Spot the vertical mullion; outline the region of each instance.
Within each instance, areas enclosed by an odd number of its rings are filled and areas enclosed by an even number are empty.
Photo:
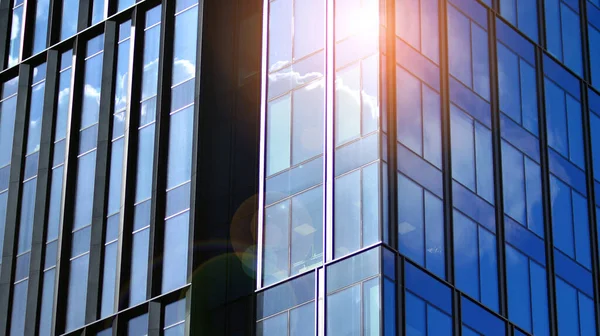
[[[542,180],[542,199],[544,215],[544,236],[546,259],[547,290],[548,298],[549,329],[552,336],[557,333],[556,297],[555,286],[553,234],[552,229],[552,219],[549,170],[547,138],[544,78],[543,61],[543,50],[537,46],[536,50],[536,69],[538,96],[537,103],[538,103],[540,151],[540,157]]]
[[[23,30],[22,34],[21,57],[20,59],[24,59],[28,56],[32,54],[32,50],[34,37],[34,33],[36,18],[37,0],[25,0],[24,9],[22,28]]]
[[[581,32],[580,36],[582,49],[582,56],[583,74],[580,76],[584,78],[584,82],[591,83],[590,57],[589,53],[588,36],[587,11],[587,0],[579,0],[579,6],[580,28]],[[588,110],[584,110],[584,115]],[[592,189],[588,189],[591,191]]]
[[[62,20],[62,0],[50,0],[49,9],[48,21],[47,40],[47,46],[52,45],[60,41],[60,36]]]
[[[54,319],[53,323],[52,334],[62,333],[65,327],[66,317],[67,296],[69,285],[69,272],[71,252],[71,246],[72,226],[74,210],[74,204],[73,200],[75,195],[77,180],[79,130],[81,117],[81,109],[83,94],[83,83],[85,71],[85,63],[86,41],[79,35],[75,43],[72,69],[71,100],[69,110],[67,134],[66,158],[64,168],[64,173],[62,209],[63,219],[59,231],[59,240],[56,284],[53,311]]]
[[[139,111],[141,91],[141,84],[143,69],[143,62],[133,62],[135,55],[143,55],[144,45],[144,33],[145,11],[138,5],[133,12],[132,26],[133,32],[131,39],[130,55],[131,73],[130,87],[128,93],[128,107],[126,115],[128,122],[125,131],[124,163],[125,167],[123,181],[124,187],[123,196],[121,200],[121,214],[117,252],[115,303],[117,311],[127,308],[129,300],[129,286],[131,266],[132,238],[136,185],[138,138]]]
[[[446,279],[449,283],[454,284],[454,263],[453,216],[452,194],[451,149],[450,107],[449,86],[448,40],[447,31],[447,0],[439,0],[439,28],[440,50],[440,83],[441,109],[442,141],[442,162],[443,194],[444,232],[446,275]]]
[[[200,131],[201,110],[200,106],[201,88],[201,83],[202,53],[204,0],[198,0],[198,25],[197,29],[198,33],[198,37],[196,47],[196,65],[195,80],[193,133],[192,154],[192,158],[190,210],[189,232],[188,241],[188,253],[187,282],[192,283],[192,274],[197,265],[197,260],[195,259],[194,246],[194,242],[200,239],[199,230],[195,230],[195,224],[196,220],[200,215],[200,208],[197,203],[200,198],[200,193],[201,187],[197,184],[201,180],[199,176],[200,172],[199,167],[202,156],[201,149]]]
[[[260,118],[259,160],[258,183],[258,194],[257,245],[256,288],[262,288],[263,270],[264,229],[265,197],[266,159],[267,151],[266,153],[267,111],[267,89],[268,67],[268,50],[269,4],[269,0],[262,0],[262,28],[261,65],[260,69],[261,73],[260,90]]]
[[[0,70],[6,69],[7,60],[9,51],[10,35],[12,16],[12,0],[1,0],[0,3]]]
[[[78,33],[85,29],[89,26],[92,9],[93,4],[92,1],[94,0],[79,0],[78,16],[77,29],[77,33]]]
[[[114,94],[115,86],[113,81],[116,69],[117,41],[118,28],[115,21],[107,21],[105,26],[104,39],[104,49],[102,72],[101,92],[99,108],[98,132],[93,205],[90,244],[90,250],[87,289],[85,324],[93,322],[98,318],[101,293],[101,275],[103,268],[104,239],[109,178],[112,122],[113,118]]]
[[[325,255],[324,262],[332,261],[334,257],[334,227],[333,223],[334,209],[334,183],[335,179],[334,168],[334,155],[335,151],[334,132],[335,92],[335,33],[334,29],[335,25],[335,0],[324,0],[327,2],[326,13],[326,89],[325,130],[324,153],[325,170],[324,171],[324,192],[325,200],[324,211]]]
[[[592,145],[590,119],[590,112],[588,102],[588,86],[580,83],[581,92],[582,112],[585,158],[586,156],[586,180],[588,193],[587,200],[589,224],[590,250],[592,267],[593,283],[595,316],[596,326],[596,330],[600,330],[600,305],[599,301],[600,295],[600,273],[598,255],[598,237],[596,223],[597,223],[596,208],[596,202],[594,190],[594,176],[592,149]]]
[[[495,208],[496,236],[497,245],[496,248],[497,258],[498,280],[499,314],[503,316],[508,316],[508,309],[506,276],[505,241],[503,193],[502,166],[501,143],[501,126],[499,105],[498,68],[496,36],[496,17],[494,13],[488,10],[488,49],[490,69],[490,86],[492,130],[492,142],[493,168]]]
[[[19,206],[22,190],[22,178],[24,167],[24,151],[26,146],[28,113],[29,107],[29,100],[31,85],[30,80],[31,66],[27,64],[22,64],[19,69],[19,76],[15,124],[11,160],[10,175],[7,206],[6,211],[6,220],[4,236],[4,244],[2,254],[2,271],[0,277],[0,334],[4,333],[9,334],[11,314],[11,307],[13,283],[17,244],[17,239],[19,228],[19,216],[20,218]]]
[[[148,303],[148,332],[147,336],[157,336],[162,335],[162,311],[161,302],[153,301]],[[166,4],[166,0],[164,5]]]
[[[388,185],[383,185],[383,181],[379,181],[388,191],[388,213],[383,213],[383,216],[388,216],[388,242],[394,249],[399,250],[398,233],[398,210],[397,201],[398,197],[397,178],[397,125],[396,76],[395,19],[396,12],[394,0],[381,1],[387,6],[382,10],[386,11],[385,47],[386,61],[385,65],[386,69],[380,72],[380,76],[384,75],[386,79],[383,90],[380,90],[380,96],[385,89],[387,92],[387,101],[380,105],[381,114],[380,119],[387,118],[387,138],[388,144],[387,163]],[[387,111],[383,109],[387,105]]]
[[[153,166],[150,232],[148,270],[147,299],[161,293],[162,264],[154,261],[162,259],[163,244],[166,190],[167,163],[171,97],[171,80],[173,51],[172,34],[174,27],[174,13],[175,5],[174,1],[163,1],[161,17],[160,52],[158,70],[158,85],[156,127]]]
[[[33,336],[37,333],[39,324],[38,317],[40,308],[41,286],[43,280],[44,258],[46,242],[46,234],[47,230],[46,219],[48,215],[50,195],[50,177],[52,173],[52,158],[53,136],[55,125],[55,100],[58,85],[60,56],[57,50],[49,50],[47,58],[47,69],[40,142],[40,149],[36,191],[35,209],[32,236],[32,245],[27,299],[26,318],[25,335]]]

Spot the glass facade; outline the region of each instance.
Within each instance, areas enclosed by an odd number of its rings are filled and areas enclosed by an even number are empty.
[[[32,0],[3,2],[4,46],[0,47],[3,59],[0,63],[0,306],[0,335],[191,335],[201,327],[189,317],[193,311],[204,312],[206,307],[195,304],[208,294],[196,289],[208,286],[203,268],[218,265],[210,274],[215,286],[234,278],[233,272],[248,265],[230,265],[237,255],[228,228],[231,223],[220,218],[233,216],[244,201],[257,192],[257,166],[244,178],[222,174],[229,179],[226,193],[221,191],[223,184],[209,185],[216,179],[199,173],[227,156],[232,161],[217,163],[222,172],[257,163],[258,154],[247,146],[258,141],[259,43],[252,47],[234,39],[225,45],[214,38],[213,29],[227,21],[231,35],[243,32],[259,42],[260,5],[235,4],[239,17],[215,20],[226,8],[194,0],[160,1],[129,1],[115,0],[65,1]],[[211,311],[219,312],[223,304],[230,310],[252,298],[252,285],[212,301]],[[227,64],[219,58],[225,50],[233,56],[236,79],[215,73],[200,77],[201,64],[208,68]],[[227,111],[213,98],[215,90],[226,90],[239,107],[226,119],[210,119]],[[217,126],[223,131],[230,129],[239,145],[212,144]],[[195,204],[219,201],[212,214]],[[210,232],[209,228],[219,228],[223,233]],[[246,57],[254,57],[254,61],[241,61]],[[215,320],[212,329],[220,327]]]
[[[304,27],[303,0],[264,0],[261,165],[258,229],[257,335],[596,335],[599,314],[598,201],[600,182],[597,171],[600,98],[595,81],[600,5],[588,1],[470,0],[316,0],[309,27]],[[293,71],[304,28],[313,34],[312,43],[326,45],[317,75],[324,73],[325,96],[301,96],[295,91],[299,81],[290,81],[277,71],[287,66]],[[304,131],[319,124],[319,162],[314,168],[294,160],[297,126],[304,118],[295,112],[299,103],[321,112]],[[295,269],[295,251],[310,246],[296,237],[309,235],[323,255],[301,269]],[[305,222],[311,230],[294,223],[296,204],[311,204]],[[280,297],[293,297],[284,305]]]
[[[0,335],[159,335],[356,336],[379,335],[596,335],[600,324],[600,1],[594,0],[75,0],[1,0],[0,21]]]

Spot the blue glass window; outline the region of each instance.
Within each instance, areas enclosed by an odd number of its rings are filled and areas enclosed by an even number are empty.
[[[581,76],[583,69],[581,35],[580,28],[579,5],[578,1],[544,0],[545,9],[546,31],[547,49],[555,57],[576,73]]]
[[[379,183],[379,174],[380,166],[377,162],[336,178],[334,196],[334,210],[335,222],[339,223],[334,231],[334,251],[335,257],[340,257],[374,243],[379,240]]]
[[[462,327],[463,335],[480,335],[501,336],[506,334],[506,326],[505,322],[488,312],[466,297],[462,296],[461,299]]]
[[[449,3],[448,10],[448,36],[449,68],[450,74],[476,93],[484,99],[489,101],[490,96],[489,71],[489,60],[486,9],[475,1],[457,1]],[[462,13],[468,13],[468,16]]]
[[[504,199],[504,210],[511,218],[535,233],[540,237],[544,237],[543,211],[542,206],[541,173],[539,164],[532,160],[528,157],[505,141],[502,141],[502,156]]]
[[[469,115],[458,109],[455,105],[451,105],[451,138],[452,160],[452,173],[454,179],[490,203],[494,204],[493,165],[491,135],[491,131]]]
[[[498,311],[498,279],[497,272],[496,239],[495,234],[455,210],[454,213],[454,239],[455,253],[454,257],[455,267],[455,276],[456,286],[463,291],[484,304],[493,310]]]
[[[450,288],[440,282],[406,261],[405,268],[405,283],[406,287],[405,296],[405,313],[406,329],[407,335],[443,335],[452,335],[452,296]]]
[[[132,238],[132,252],[131,256],[132,268],[130,275],[131,286],[130,290],[129,305],[132,306],[146,299],[147,274],[148,264],[149,242],[150,209],[151,203],[154,154],[156,108],[156,97],[158,90],[158,68],[160,44],[160,35],[161,27],[160,20],[162,7],[159,5],[147,11],[144,32],[144,53],[143,58],[144,70],[142,74],[141,95],[138,131],[138,147],[135,188],[135,199]]]
[[[10,36],[10,43],[8,57],[8,67],[14,66],[20,61],[21,57],[21,46],[24,23],[24,10],[25,8],[24,1],[14,1],[14,6],[12,10],[12,16]]]
[[[285,278],[311,269],[318,266],[322,263],[323,244],[322,211],[322,187],[316,187],[296,196],[291,199],[273,205],[267,208],[265,212],[264,257],[265,272],[264,277],[265,284],[269,284]]]
[[[396,21],[396,35],[437,65],[439,60],[439,43],[438,10],[438,0],[396,0],[396,11],[395,15]]]
[[[587,268],[591,270],[590,238],[587,201],[588,200],[556,177],[552,175],[550,177],[550,188],[552,203],[552,219],[554,238],[554,246]]]
[[[509,319],[525,330],[536,335],[549,335],[549,326],[547,304],[546,268],[531,259],[513,247],[507,244],[506,251],[507,290]]]
[[[33,47],[32,54],[36,54],[41,51],[45,49],[47,45],[47,37],[49,17],[50,4],[50,0],[36,0],[36,16],[34,34],[33,39]]]
[[[519,125],[534,135],[538,136],[538,113],[535,65],[528,62],[529,60],[512,50],[513,46],[506,45],[499,41],[497,44],[498,62],[499,98],[500,110]],[[528,43],[526,47],[532,47]]]
[[[164,307],[164,311],[163,324],[164,335],[169,336],[184,335],[185,328],[186,314],[186,301],[187,300],[184,299],[168,304]]]
[[[257,336],[268,336],[272,335],[295,336],[313,335],[315,330],[315,273],[311,272],[307,274],[271,288],[257,295],[257,315],[258,321],[256,325]]]
[[[62,3],[61,27],[60,34],[60,40],[64,40],[69,37],[73,35],[77,32],[78,19],[79,5],[79,0],[63,0]]]
[[[558,327],[558,334],[582,335],[592,335],[596,334],[594,306],[594,301],[560,278],[556,276],[556,287]]]
[[[397,125],[398,141],[439,169],[442,169],[441,138],[440,97],[439,93],[402,68],[397,66]]]
[[[61,205],[63,189],[63,182],[65,155],[64,147],[66,140],[67,118],[71,96],[71,79],[72,51],[70,50],[63,53],[61,56],[58,92],[56,97],[57,103],[55,127],[53,137],[54,144],[50,182],[50,194],[45,243],[46,257],[43,276],[42,299],[40,307],[40,318],[38,332],[40,336],[49,336],[51,332],[52,322],[52,310],[54,302],[54,289],[57,257],[56,250],[58,243],[59,228],[62,217],[61,212]]]
[[[13,141],[15,122],[17,97],[16,96],[18,78],[15,78],[2,84],[2,94],[0,98],[0,248],[3,248],[4,230],[5,226],[8,197],[8,190]]]
[[[445,263],[444,228],[443,205],[442,200],[400,173],[398,179],[398,227],[400,252],[431,271],[441,278],[445,278]]]
[[[537,0],[500,0],[500,11],[502,16],[513,25],[534,41],[538,41]]]
[[[584,168],[584,157],[581,106],[579,101],[552,81],[545,77],[545,90],[548,144],[553,149],[582,169]]]

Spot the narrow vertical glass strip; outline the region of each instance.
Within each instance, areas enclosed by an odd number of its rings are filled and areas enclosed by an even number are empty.
[[[46,65],[43,64],[33,69],[29,109],[29,117],[27,125],[27,134],[22,192],[21,194],[17,249],[15,277],[13,287],[14,294],[12,302],[12,310],[10,334],[16,336],[24,333],[25,323],[25,308],[27,300],[27,289],[32,242],[33,222],[34,216],[37,181],[38,161],[40,145],[41,127],[45,85]]]
[[[32,55],[34,55],[45,49],[47,45],[48,29],[50,6],[50,0],[36,0],[36,9],[35,26],[34,31]]]
[[[291,0],[269,2],[267,29],[268,47],[264,52],[269,56],[263,67],[267,82],[262,104],[265,110],[263,133],[263,164],[265,168],[261,182],[263,186],[264,203],[261,207],[262,218],[261,237],[262,250],[261,267],[263,285],[268,285],[293,275],[313,269],[323,263],[323,190],[325,115],[325,0],[295,1]],[[288,211],[289,220],[278,223],[275,217],[283,211]]]
[[[104,262],[102,274],[102,291],[100,316],[105,317],[114,313],[116,280],[118,234],[122,215],[120,211],[122,201],[124,162],[125,132],[129,102],[128,95],[130,85],[131,51],[131,21],[126,21],[119,26],[119,41],[117,47],[117,57],[113,114],[111,154],[110,162],[109,181],[104,246]]]
[[[74,199],[74,210],[71,237],[71,253],[68,296],[66,314],[66,330],[73,330],[83,325],[85,317],[85,299],[87,292],[87,279],[89,264],[90,236],[92,216],[92,208],[94,189],[98,120],[99,116],[100,93],[102,74],[104,36],[100,35],[88,41],[86,53],[83,93],[83,100],[81,108],[81,122],[79,126],[79,148],[77,162],[77,174]]]
[[[166,197],[166,212],[164,238],[162,293],[170,291],[187,283],[187,265],[188,261],[190,190],[192,162],[192,150],[194,119],[195,76],[196,70],[196,43],[192,42],[197,40],[198,13],[197,1],[177,0],[176,5],[172,71],[171,106],[167,170]]]
[[[15,0],[12,11],[12,16],[10,36],[10,42],[8,58],[8,67],[16,65],[19,61],[21,57],[21,49],[23,29],[24,25],[23,21],[24,17],[24,0]]]
[[[60,39],[61,41],[77,33],[78,21],[79,4],[79,0],[63,0],[62,3],[61,28],[60,33]]]
[[[53,317],[52,310],[54,303],[54,294],[57,258],[58,235],[60,224],[63,218],[62,213],[64,168],[66,155],[65,148],[68,124],[69,107],[71,99],[72,77],[72,68],[73,54],[71,49],[61,55],[56,105],[55,127],[53,137],[52,169],[50,175],[50,192],[46,234],[45,241],[45,255],[40,311],[40,317],[38,331],[39,336],[50,336]]]
[[[6,216],[6,210],[8,199],[8,192],[10,169],[15,122],[17,97],[18,76],[2,84],[2,90],[0,98],[0,252],[3,246]],[[1,272],[1,263],[0,270]]]
[[[144,32],[144,45],[142,81],[140,86],[141,96],[139,115],[136,182],[134,213],[132,237],[132,246],[129,305],[132,306],[138,303],[145,301],[146,297],[149,245],[149,236],[151,193],[153,170],[156,113],[157,109],[158,75],[161,23],[161,5],[146,11],[146,16]]]
[[[334,64],[327,64],[335,68],[335,98],[333,114],[334,168],[334,187],[333,258],[342,257],[381,240],[380,196],[382,192],[380,175],[382,171],[380,113],[380,74],[381,52],[379,44],[381,31],[380,22],[380,10],[378,1],[347,1],[335,0],[335,55]]]

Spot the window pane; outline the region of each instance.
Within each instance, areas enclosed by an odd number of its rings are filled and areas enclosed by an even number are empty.
[[[192,159],[193,114],[194,110],[192,106],[172,115],[170,118],[169,146],[168,165],[167,190],[189,180],[191,177]]]
[[[323,222],[322,188],[318,187],[297,196],[292,199],[291,244],[291,258],[292,268],[291,273],[296,274],[314,268],[322,263],[323,249],[323,237],[322,220]]]
[[[170,219],[165,222],[163,266],[162,289],[162,293],[166,293],[187,283],[188,250],[189,218],[189,212],[182,214]]]
[[[79,0],[63,0],[62,11],[61,30],[60,39],[63,40],[73,35],[77,32],[77,25],[79,6]]]
[[[87,289],[88,272],[89,254],[75,259],[70,262],[69,283],[68,299],[67,304],[66,325],[65,327],[67,331],[73,330],[84,325],[86,303],[84,299],[86,297]]]
[[[173,51],[173,73],[172,84],[180,83],[195,76],[196,58],[196,50],[197,30],[198,8],[193,8],[179,14],[175,18],[175,33]]]
[[[360,324],[361,318],[361,288],[359,284],[350,288],[328,296],[327,301],[327,335],[361,336]]]
[[[314,302],[312,302],[291,310],[290,313],[290,336],[313,336],[315,333],[315,306]]]
[[[290,95],[284,97],[269,103],[267,121],[267,177],[289,167],[290,163],[290,140],[291,106]]]
[[[290,205],[288,200],[267,208],[265,212],[265,218],[264,249],[265,285],[271,284],[288,276],[289,272],[288,258],[289,238]]]

